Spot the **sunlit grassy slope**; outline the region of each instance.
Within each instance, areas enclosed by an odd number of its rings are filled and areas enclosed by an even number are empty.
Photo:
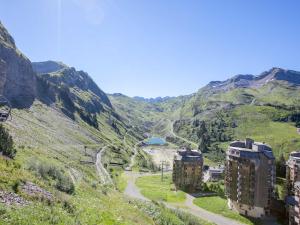
[[[95,167],[96,153],[105,145],[114,145],[115,149],[108,149],[104,159],[110,172],[116,176],[115,180],[118,187],[124,190],[124,178],[117,179],[121,174],[121,167],[126,166],[133,149],[128,145],[137,141],[128,134],[126,144],[124,144],[123,137],[126,128],[119,127],[120,134],[117,134],[107,122],[109,118],[107,114],[99,115],[100,130],[98,130],[86,124],[78,118],[76,123],[54,108],[49,107],[39,102],[35,103],[29,110],[13,110],[13,120],[5,124],[14,138],[18,152],[15,160],[6,160],[0,156],[0,189],[9,192],[15,192],[32,203],[28,206],[22,207],[7,207],[0,203],[0,224],[108,224],[153,224],[152,220],[143,212],[137,210],[135,206],[127,202],[121,193],[110,187],[102,186]],[[72,176],[75,183],[75,193],[70,195],[56,189],[54,180],[41,178],[37,172],[28,170],[33,163],[37,163],[54,166],[60,170],[67,176]],[[53,194],[54,198],[53,203],[30,197],[19,188],[27,180],[34,183]],[[110,162],[114,162],[119,159],[125,164],[118,167],[110,166]],[[84,145],[88,147],[84,151]]]
[[[184,202],[186,197],[185,198],[185,193],[181,191],[174,191],[174,187],[173,186],[171,176],[170,174],[166,175],[165,174],[163,181],[161,181],[161,176],[158,175],[141,177],[137,179],[136,185],[141,189],[141,193],[146,197],[152,200],[159,201],[163,201],[173,203],[177,203]]]
[[[253,106],[242,106],[237,108],[232,111],[232,116],[237,120],[238,126],[234,129],[235,133],[235,137],[239,139],[243,139],[247,137],[251,137],[257,141],[265,142],[271,145],[276,156],[278,156],[283,152],[286,156],[290,151],[300,150],[300,135],[298,134],[294,123],[282,122],[274,122],[271,118],[276,114],[281,112],[271,107]]]
[[[227,200],[222,198],[218,196],[214,196],[212,197],[204,197],[198,198],[194,200],[194,204],[206,210],[210,211],[214,213],[219,214],[224,216],[241,222],[245,224],[255,224],[248,219],[229,209],[227,205]]]
[[[16,182],[31,181],[37,184],[50,192],[54,193],[55,199],[50,205],[48,202],[32,198],[21,192],[19,194],[31,202],[30,206],[20,207],[5,207],[0,203],[0,224],[16,224],[20,225],[31,224],[35,225],[46,224],[52,225],[55,224],[126,224],[152,224],[152,220],[147,216],[125,201],[120,193],[105,188],[93,187],[88,183],[84,181],[79,182],[76,186],[76,193],[73,195],[68,195],[57,191],[46,182],[34,176],[22,168],[23,161],[17,157],[16,162],[8,162],[0,158],[0,166],[1,170],[0,181],[2,190],[13,191],[11,188]]]

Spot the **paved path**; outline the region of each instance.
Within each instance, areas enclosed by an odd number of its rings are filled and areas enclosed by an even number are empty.
[[[189,207],[188,208],[186,211],[192,214],[200,217],[204,219],[212,222],[217,224],[224,225],[239,225],[242,224],[236,221],[225,217],[214,213],[212,213],[197,206],[193,204],[193,200],[196,198],[188,194],[186,194],[187,200],[186,198],[185,206]]]
[[[107,147],[109,147],[110,146],[105,146],[98,152],[96,157],[96,161],[95,165],[96,165],[97,172],[101,180],[101,183],[104,184],[113,184],[113,182],[111,178],[109,173],[107,171],[102,164],[101,158],[102,160],[102,155],[105,151]]]
[[[201,208],[193,204],[194,197],[190,195],[187,194],[187,199],[184,206],[188,209],[184,209],[180,208],[179,210],[181,210],[191,214],[202,219],[212,222],[219,225],[240,225],[242,224],[238,222],[222,216],[217,214],[212,213]],[[128,184],[125,190],[124,194],[130,197],[135,198],[146,201],[150,201],[150,200],[144,197],[140,192],[138,188],[135,184],[137,178],[143,176],[148,176],[153,174],[147,173],[142,174],[140,173],[127,171],[126,174],[128,177]],[[164,203],[165,206],[171,209],[177,209],[179,208],[167,203]]]
[[[146,198],[141,194],[139,189],[138,188],[135,184],[137,178],[143,176],[143,175],[137,172],[133,172],[125,171],[127,178],[128,176],[128,181],[127,186],[124,192],[124,194],[130,197],[146,201],[150,201],[150,200]],[[147,175],[149,175],[148,173]]]

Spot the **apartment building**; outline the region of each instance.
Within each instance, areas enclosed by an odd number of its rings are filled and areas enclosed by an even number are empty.
[[[256,218],[259,218],[270,214],[271,199],[274,194],[274,188],[276,176],[275,173],[275,159],[271,147],[263,143],[255,142],[249,138],[244,141],[235,141],[230,144],[226,154],[225,177],[225,192],[228,198],[228,206],[232,209],[244,215]]]
[[[173,164],[173,176],[172,174],[173,181],[177,189],[183,190],[192,193],[201,190],[202,184],[202,174],[203,160],[202,153],[197,150],[180,150],[175,154]]]

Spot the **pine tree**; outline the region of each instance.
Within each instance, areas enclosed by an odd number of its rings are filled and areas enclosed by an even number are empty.
[[[205,121],[201,122],[199,129],[197,133],[197,135],[199,139],[199,145],[198,149],[203,152],[204,152],[204,153],[208,151],[208,147],[210,143],[210,138],[206,125]]]
[[[16,148],[15,150],[13,140],[12,138],[6,129],[0,123],[0,153],[11,158],[15,158],[14,157],[16,153]]]
[[[286,174],[286,161],[283,154],[281,154],[279,159],[277,160],[276,161],[276,176],[280,177],[285,178]]]

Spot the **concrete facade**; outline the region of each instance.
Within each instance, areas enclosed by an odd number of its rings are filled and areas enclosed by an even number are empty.
[[[294,195],[290,196],[289,195],[286,199],[289,222],[289,225],[299,225],[300,223],[300,210],[299,212],[300,204],[300,182],[296,182],[295,184],[294,191]]]
[[[289,224],[292,225],[300,224],[300,210],[299,212],[300,204],[300,200],[299,202],[300,196],[300,152],[291,152],[288,160],[286,163],[286,169],[287,193],[286,202],[289,220]]]
[[[263,143],[254,142],[252,139],[246,139],[246,141],[236,141],[231,143],[226,154],[225,177],[225,192],[228,198],[228,206],[232,209],[244,215],[259,218],[270,214],[271,199],[274,195],[275,179],[276,179],[275,170],[275,159],[271,147]]]
[[[196,150],[181,150],[176,153],[174,157],[173,166],[173,171],[172,178],[175,185],[177,189],[183,190],[192,193],[196,192],[201,190],[202,186],[202,174],[203,160],[202,153]]]
[[[204,171],[204,176],[203,181],[206,182],[215,182],[220,180],[224,180],[224,167],[217,167],[215,168],[211,167],[209,168],[207,169],[209,170]]]
[[[300,152],[291,152],[288,160],[286,163],[286,173],[287,187],[287,191],[288,191],[287,195],[293,195],[295,191],[295,184],[296,182],[300,182]]]

